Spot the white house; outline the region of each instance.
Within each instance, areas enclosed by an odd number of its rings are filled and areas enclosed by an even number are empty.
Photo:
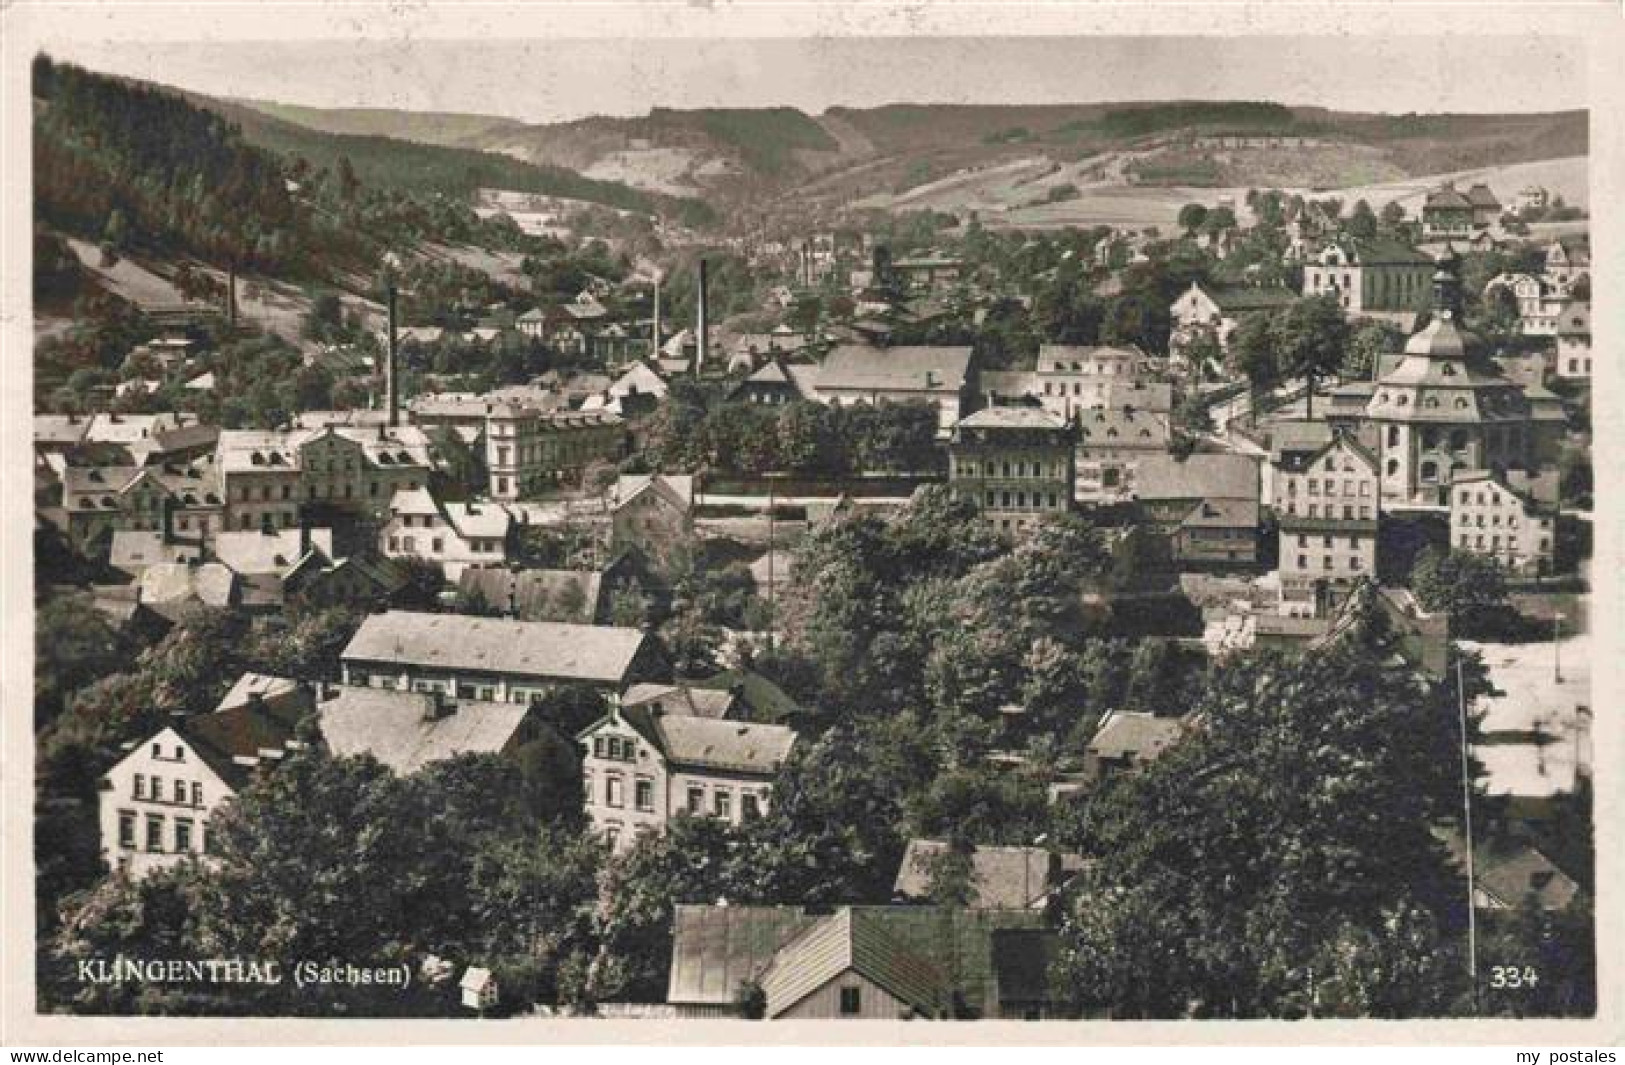
[[[506,563],[515,522],[507,508],[497,503],[439,502],[427,488],[398,490],[390,500],[389,519],[379,533],[379,549],[387,558],[419,558],[439,565],[449,580],[456,580],[467,566]]]
[[[1516,471],[1503,475],[1485,469],[1458,473],[1452,482],[1450,494],[1450,543],[1452,548],[1493,558],[1513,574],[1536,574],[1550,572],[1554,553],[1559,482],[1555,470],[1533,478]]]

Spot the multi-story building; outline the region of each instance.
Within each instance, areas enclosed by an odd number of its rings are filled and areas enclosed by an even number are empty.
[[[669,567],[694,544],[694,477],[686,475],[648,475],[622,475],[615,487],[615,500],[612,513],[610,545],[612,552],[634,547],[648,561],[658,567]]]
[[[1026,532],[1044,515],[1064,513],[1072,507],[1076,476],[1075,429],[1061,417],[1043,409],[1027,407],[990,407],[966,417],[955,426],[950,446],[949,484],[956,498],[976,504],[989,522],[1002,531]]]
[[[415,558],[437,564],[448,580],[457,581],[465,567],[506,563],[515,526],[513,515],[499,503],[440,502],[429,489],[400,490],[391,498],[388,521],[378,534],[378,548],[385,557],[398,559]]]
[[[1229,287],[1193,282],[1190,288],[1171,303],[1170,314],[1173,326],[1172,345],[1177,351],[1188,347],[1202,337],[1211,336],[1222,351],[1226,351],[1231,337],[1243,319],[1253,314],[1274,312],[1290,306],[1296,298],[1291,291],[1274,287]]]
[[[498,404],[491,409],[487,419],[486,454],[491,498],[502,501],[518,500],[545,488],[579,480],[588,466],[594,462],[616,462],[622,457],[626,444],[625,422],[619,415],[606,411],[546,411],[516,404]]]
[[[414,692],[342,686],[328,690],[328,697],[317,706],[317,722],[325,747],[335,757],[371,756],[398,775],[409,775],[434,763],[466,754],[510,756],[527,744],[555,732],[530,705],[452,698],[442,691]]]
[[[1325,616],[1356,583],[1375,574],[1380,513],[1379,469],[1376,457],[1346,433],[1338,434],[1310,456],[1285,456],[1272,466],[1279,544],[1278,567],[1284,612],[1315,617]]]
[[[320,429],[283,431],[223,430],[216,461],[230,529],[295,528],[306,505],[321,505],[357,514],[382,515],[397,490],[425,487],[442,458],[424,430],[415,426],[326,427]]]
[[[1450,547],[1493,558],[1509,571],[1523,576],[1550,573],[1554,555],[1559,482],[1554,470],[1539,477],[1475,469],[1455,475],[1450,492]]]
[[[1385,368],[1376,381],[1351,381],[1331,391],[1326,418],[1335,426],[1353,428],[1380,462],[1384,504],[1445,506],[1451,482],[1461,472],[1484,468],[1529,469],[1552,453],[1552,440],[1562,436],[1567,421],[1560,405],[1536,400],[1535,391],[1507,380],[1481,350],[1479,343],[1457,326],[1458,301],[1451,260],[1443,260],[1434,278],[1434,315],[1426,327],[1409,338],[1400,357],[1381,361]]]
[[[1171,422],[1167,414],[1133,408],[1096,408],[1077,412],[1075,416],[1076,434],[1076,468],[1075,499],[1080,502],[1098,504],[1117,502],[1132,497],[1135,488],[1136,472],[1142,462],[1168,453],[1172,437]]]
[[[62,509],[69,533],[82,543],[115,531],[156,531],[175,541],[205,543],[225,528],[226,508],[218,488],[213,460],[206,459],[183,465],[146,466],[66,467],[61,473]]]
[[[441,691],[456,698],[489,701],[530,702],[565,682],[583,683],[618,693],[634,682],[663,680],[669,669],[654,641],[637,628],[485,618],[467,615],[390,611],[367,617],[340,656],[344,684],[418,692]]]
[[[206,855],[211,849],[208,824],[210,816],[243,788],[258,772],[275,766],[282,758],[303,745],[295,736],[296,725],[309,709],[309,698],[291,681],[245,674],[214,712],[179,719],[133,746],[103,777],[98,801],[102,853],[115,873],[138,877],[156,869]]]
[[[1303,296],[1334,295],[1348,315],[1400,319],[1408,328],[1417,313],[1427,308],[1434,263],[1427,255],[1391,240],[1350,240],[1330,242],[1304,264]]]
[[[1140,461],[1133,496],[1148,520],[1167,540],[1171,559],[1178,564],[1217,565],[1256,563],[1259,520],[1259,474],[1257,462],[1247,455],[1196,453],[1182,459],[1167,454]]]
[[[709,816],[738,825],[767,812],[774,776],[794,745],[796,734],[787,727],[669,712],[681,704],[671,700],[619,706],[581,733],[585,808],[595,827],[617,851],[630,847],[639,832],[659,829],[678,816]]]
[[[1557,344],[1553,369],[1558,378],[1566,380],[1589,380],[1592,375],[1592,353],[1589,303],[1573,302],[1567,306],[1561,316],[1557,330]]]
[[[1553,336],[1557,334],[1561,316],[1570,303],[1566,289],[1545,278],[1523,273],[1502,273],[1491,279],[1485,286],[1486,298],[1501,290],[1509,292],[1517,304],[1519,317],[1519,332],[1529,336]]]
[[[1472,237],[1475,224],[1475,210],[1473,202],[1467,196],[1456,190],[1453,183],[1447,182],[1442,187],[1431,192],[1426,196],[1422,209],[1423,232],[1426,239],[1431,240],[1458,238],[1463,239]]]
[[[1548,281],[1566,293],[1583,277],[1589,276],[1590,267],[1589,240],[1583,236],[1571,236],[1553,241],[1546,249],[1544,276]]]
[[[924,402],[938,408],[939,436],[946,436],[963,415],[976,386],[970,346],[899,346],[884,348],[861,345],[839,345],[826,356],[816,375],[816,399],[826,404],[840,406],[866,404]]]

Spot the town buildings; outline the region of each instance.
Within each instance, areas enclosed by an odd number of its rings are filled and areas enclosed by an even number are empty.
[[[441,502],[430,490],[421,488],[397,491],[390,501],[387,521],[378,534],[378,548],[385,557],[397,559],[417,558],[438,565],[448,580],[456,581],[466,567],[506,563],[517,524],[508,509],[499,503]]]
[[[798,906],[694,905],[676,906],[670,976],[666,997],[679,1018],[723,1018],[743,1015],[738,990],[743,985],[761,987],[760,1015],[767,1020],[912,1019],[990,1018],[1025,1019],[1073,1015],[1071,1004],[1057,1001],[1038,972],[1053,955],[1053,934],[1045,931],[1042,915],[1027,909],[964,909],[946,906],[843,906],[824,912]]]
[[[1071,425],[1050,411],[1026,407],[990,407],[964,418],[954,428],[949,450],[949,482],[955,497],[978,506],[989,522],[1002,531],[1020,533],[1029,531],[1044,515],[1064,513],[1072,508],[1076,473],[1075,434]]]
[[[825,358],[815,377],[818,401],[837,406],[867,404],[923,402],[937,407],[939,435],[945,437],[964,415],[976,390],[970,346],[902,346],[881,348],[864,345],[838,345]]]
[[[393,610],[369,616],[340,655],[344,684],[418,692],[441,691],[456,698],[489,701],[529,702],[565,682],[579,682],[617,693],[636,681],[660,679],[668,669],[655,643],[639,629],[514,620]]]
[[[1129,407],[1119,408],[1101,407],[1077,412],[1075,418],[1077,439],[1075,497],[1080,503],[1109,504],[1132,498],[1135,491],[1137,472],[1143,461],[1167,455],[1172,439],[1172,426],[1169,414]]]
[[[1434,315],[1426,327],[1408,339],[1402,356],[1374,382],[1349,382],[1332,391],[1326,419],[1334,425],[1352,427],[1381,463],[1383,501],[1392,504],[1446,505],[1450,482],[1458,472],[1485,468],[1530,468],[1538,458],[1552,451],[1551,438],[1562,434],[1566,419],[1561,409],[1532,402],[1530,392],[1501,376],[1497,367],[1484,356],[1475,337],[1463,333],[1457,323],[1458,303],[1454,277],[1447,261],[1434,276]]]
[[[668,568],[694,545],[694,477],[687,475],[623,475],[615,484],[610,537],[611,552],[634,548],[655,567]]]
[[[1188,290],[1176,299],[1170,307],[1173,329],[1171,344],[1177,349],[1187,349],[1200,337],[1209,336],[1216,341],[1221,351],[1227,351],[1231,337],[1243,318],[1254,313],[1268,313],[1289,307],[1296,298],[1290,291],[1281,288],[1220,286],[1193,282]]]
[[[788,727],[695,715],[692,701],[646,692],[640,702],[622,703],[577,736],[582,745],[586,812],[609,844],[618,851],[630,848],[638,832],[660,829],[678,815],[714,817],[736,825],[764,814],[770,802],[772,780],[795,743],[795,733]]]
[[[1528,576],[1550,574],[1555,547],[1558,494],[1558,480],[1555,469],[1538,478],[1516,471],[1469,470],[1456,474],[1450,487],[1450,546],[1455,549],[1493,558],[1511,573]]]
[[[1391,240],[1344,240],[1328,242],[1318,254],[1304,263],[1303,296],[1333,295],[1349,316],[1384,318],[1410,329],[1417,314],[1428,307],[1434,262],[1429,256]]]
[[[333,757],[370,756],[399,775],[408,775],[434,763],[466,754],[513,755],[523,746],[554,733],[531,706],[521,703],[454,698],[442,691],[402,691],[363,687],[339,686],[317,705],[317,721],[322,742]]]
[[[1592,375],[1592,342],[1590,318],[1590,304],[1586,302],[1571,302],[1564,310],[1559,320],[1553,370],[1558,379],[1573,381],[1589,381]]]
[[[1194,453],[1182,459],[1171,455],[1149,456],[1139,461],[1132,495],[1147,520],[1168,541],[1171,558],[1180,565],[1221,566],[1257,562],[1259,523],[1259,471],[1257,461],[1247,455]]]
[[[595,463],[612,463],[620,460],[626,445],[625,423],[618,415],[605,411],[547,411],[515,404],[498,404],[487,417],[486,462],[489,473],[489,493],[494,501],[516,501],[546,488],[579,481],[588,467]]]
[[[178,719],[137,743],[103,775],[98,799],[101,852],[114,872],[135,878],[182,861],[199,859],[210,851],[209,817],[250,782],[257,772],[273,768],[281,759],[304,746],[295,729],[310,708],[308,695],[291,681],[245,673],[213,712]]]
[[[1287,454],[1272,466],[1274,503],[1279,532],[1278,565],[1283,612],[1319,617],[1339,601],[1348,588],[1376,572],[1380,503],[1380,478],[1377,458],[1347,433],[1339,433],[1313,453],[1300,456]]]
[[[1136,771],[1153,761],[1183,736],[1190,726],[1184,718],[1156,716],[1150,713],[1115,709],[1107,711],[1100,720],[1085,752],[1083,773],[1085,778],[1098,784],[1112,774]]]

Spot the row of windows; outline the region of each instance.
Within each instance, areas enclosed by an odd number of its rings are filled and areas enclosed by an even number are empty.
[[[1361,538],[1351,535],[1348,539],[1348,547],[1358,550],[1361,546]],[[1334,536],[1325,534],[1322,538],[1322,547],[1331,548],[1335,546]],[[1298,534],[1298,547],[1304,548],[1309,546],[1309,538],[1307,534]]]
[[[400,551],[414,554],[417,550],[417,539],[413,536],[402,537],[391,535],[388,539],[388,549],[392,552]],[[476,554],[494,554],[500,552],[500,541],[476,539],[466,542],[470,552]],[[443,554],[445,550],[445,542],[443,537],[429,538],[427,551],[431,554]]]
[[[209,842],[206,828],[199,829],[192,818],[176,817],[174,821],[172,840],[172,853],[184,853],[207,852]],[[142,846],[148,853],[166,853],[166,816],[159,814],[146,814]],[[132,811],[120,810],[119,814],[118,847],[124,850],[137,849],[137,814]],[[194,839],[201,845],[194,848]]]
[[[201,806],[203,802],[203,792],[201,782],[188,782],[178,779],[171,781],[171,790],[166,794],[164,786],[165,778],[155,775],[149,779],[143,774],[135,774],[132,783],[132,797],[139,800],[174,803],[184,805],[190,800],[192,806]]]
[[[1342,495],[1346,497],[1369,497],[1372,493],[1372,482],[1364,479],[1357,480],[1344,478],[1342,482]],[[1307,495],[1317,496],[1322,494],[1322,481],[1318,478],[1307,478]],[[1324,482],[1324,494],[1328,496],[1337,496],[1338,481],[1327,477]],[[1288,495],[1297,495],[1299,478],[1290,478],[1287,482]]]
[[[1372,520],[1372,507],[1368,505],[1343,504],[1341,508],[1341,520],[1350,521],[1358,520],[1365,521]],[[1308,503],[1306,517],[1312,519],[1323,518],[1329,520],[1338,520],[1337,504],[1329,503],[1325,504],[1323,513],[1320,503]],[[1296,501],[1288,499],[1285,505],[1285,511],[1288,516],[1297,516]]]
[[[1495,551],[1502,549],[1502,536],[1495,534],[1490,535],[1487,546],[1485,534],[1480,533],[1474,534],[1464,532],[1459,535],[1458,546],[1465,549],[1469,548],[1481,550],[1487,549]],[[1514,553],[1518,551],[1518,539],[1514,536],[1507,536],[1504,549]],[[1544,554],[1549,550],[1549,539],[1542,537],[1537,541],[1537,552]]]
[[[734,790],[713,785],[708,809],[706,789],[703,785],[691,785],[686,788],[684,811],[693,816],[709,815],[723,819],[733,819]],[[601,791],[595,788],[591,771],[584,773],[584,791],[589,804],[593,803],[596,795],[601,795],[602,805],[612,809],[622,809],[626,806],[625,777],[620,772],[605,772]],[[639,775],[633,782],[633,807],[637,812],[655,813],[653,779]],[[760,816],[762,808],[759,793],[747,790],[740,795],[741,814],[748,819]]]
[[[1357,572],[1362,570],[1363,564],[1361,557],[1357,555],[1348,556],[1347,567],[1350,571]],[[1335,556],[1325,554],[1322,558],[1322,570],[1330,572],[1335,570]],[[1297,569],[1301,571],[1310,569],[1309,557],[1301,554],[1297,558]]]
[[[1001,463],[988,462],[983,469],[975,461],[961,461],[956,464],[958,475],[966,477],[978,476],[980,468],[981,476],[1011,478],[1046,478],[1042,462],[1037,461],[1025,462],[1019,460],[1013,463],[1007,460]],[[1065,462],[1057,462],[1052,465],[1052,472],[1046,476],[1056,478],[1066,478],[1067,468]]]
[[[307,500],[340,498],[340,494],[332,484],[321,485],[306,483],[305,494]],[[248,502],[253,497],[252,486],[240,484],[237,495],[239,501]],[[293,484],[284,482],[280,487],[279,498],[284,501],[292,500]],[[272,485],[260,485],[259,500],[263,502],[273,500]],[[381,486],[379,481],[368,481],[368,498],[378,498],[381,493]],[[342,487],[342,499],[354,499],[354,485],[346,482]],[[417,479],[407,481],[405,487],[414,491],[418,486]]]
[[[1042,494],[1035,492],[1031,494],[1031,504],[1029,508],[1028,495],[1025,491],[1010,492],[1006,491],[998,493],[990,491],[985,493],[984,506],[988,509],[1034,509],[1052,510],[1059,509],[1063,504],[1059,502],[1057,493],[1053,492]]]
[[[593,738],[593,753],[595,757],[626,761],[634,761],[636,754],[636,744],[634,740],[616,736],[599,735]]]

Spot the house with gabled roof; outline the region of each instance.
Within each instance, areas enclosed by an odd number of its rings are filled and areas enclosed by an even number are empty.
[[[1202,335],[1211,335],[1217,342],[1221,351],[1227,350],[1231,336],[1244,318],[1257,313],[1269,313],[1289,307],[1297,297],[1289,290],[1277,287],[1222,286],[1194,280],[1189,288],[1169,306],[1174,331],[1170,341],[1175,348],[1183,348]]]
[[[1042,930],[1042,915],[1032,910],[966,909],[938,906],[842,906],[826,912],[798,906],[678,905],[675,910],[673,950],[666,1000],[682,1018],[742,1016],[741,988],[758,987],[760,1016],[769,1020],[908,1019],[1025,1017],[1027,1006],[1012,1012],[999,988],[1019,985],[1012,972],[1001,974],[995,961],[995,942],[1003,933]]]
[[[738,825],[763,814],[769,805],[772,782],[795,742],[796,732],[785,726],[733,720],[689,712],[696,707],[712,710],[715,699],[680,687],[657,692],[635,686],[608,715],[584,729],[577,737],[582,746],[586,812],[596,828],[617,851],[630,847],[639,832],[658,830],[677,816],[709,816]]]
[[[1303,297],[1333,296],[1348,315],[1388,320],[1402,328],[1411,328],[1418,314],[1429,306],[1434,258],[1395,240],[1384,238],[1341,238],[1329,242],[1304,263]]]
[[[1560,495],[1558,471],[1550,467],[1536,476],[1517,469],[1502,471],[1481,469],[1456,472],[1449,489],[1450,545],[1453,549],[1493,558],[1511,573],[1526,575],[1546,574],[1552,569]]]
[[[456,581],[467,566],[505,564],[517,524],[511,512],[503,504],[492,502],[442,502],[427,488],[397,490],[389,503],[389,518],[378,534],[378,550],[387,558],[404,559],[415,558],[436,564],[449,580]]]
[[[1084,776],[1098,782],[1113,773],[1131,771],[1152,762],[1167,748],[1179,740],[1188,729],[1188,721],[1178,717],[1163,717],[1144,712],[1118,710],[1110,710],[1102,717],[1085,751]]]
[[[610,545],[612,552],[634,549],[657,570],[667,569],[694,544],[695,479],[689,475],[658,474],[622,475],[615,486],[612,507]]]
[[[275,767],[282,759],[305,746],[295,732],[312,705],[307,691],[296,685],[287,689],[260,675],[244,675],[214,712],[180,718],[127,748],[127,753],[102,776],[98,803],[102,853],[115,873],[138,877],[156,869],[205,856],[210,851],[209,818],[261,772]]]
[[[1168,454],[1145,457],[1138,464],[1133,497],[1148,519],[1167,537],[1175,563],[1244,564],[1256,562],[1259,521],[1259,471],[1257,462],[1249,456],[1230,453],[1216,454],[1195,453],[1183,458]]]
[[[937,407],[939,415],[939,435],[946,436],[963,415],[976,388],[971,346],[898,346],[882,348],[868,345],[842,344],[830,351],[816,373],[816,392],[820,402],[837,405],[925,402]]]
[[[409,775],[433,763],[468,754],[506,755],[552,731],[528,704],[472,699],[455,699],[442,691],[422,692],[341,686],[317,706],[317,724],[326,747],[335,757],[370,756],[399,775]]]
[[[465,615],[392,610],[367,617],[340,656],[345,684],[410,691],[441,691],[458,698],[529,703],[563,682],[580,682],[616,693],[641,680],[662,680],[670,671],[654,641],[640,629],[476,617]]]
[[[1379,459],[1347,432],[1334,434],[1319,448],[1306,454],[1287,452],[1270,465],[1279,541],[1278,569],[1284,610],[1314,616],[1324,615],[1358,582],[1376,572],[1379,524],[1381,512]]]

